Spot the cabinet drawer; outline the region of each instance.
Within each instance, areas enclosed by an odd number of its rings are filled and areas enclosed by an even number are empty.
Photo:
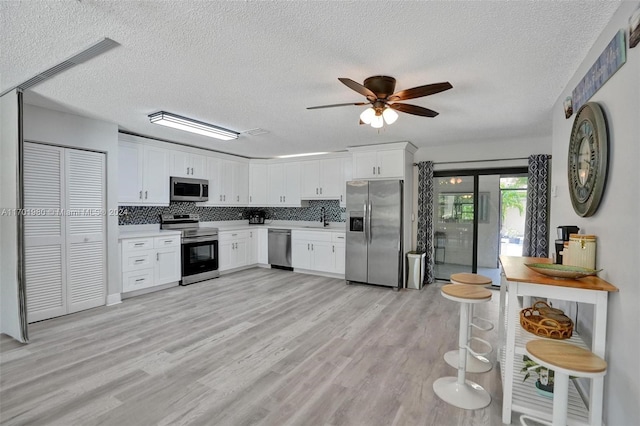
[[[154,268],[155,259],[155,250],[149,250],[142,252],[124,253],[122,261],[122,271],[125,272],[135,271],[147,268]]]
[[[315,231],[302,231],[292,230],[292,239],[297,240],[312,241],[327,242],[331,242],[332,239],[331,232]]]
[[[239,230],[241,231],[229,231],[221,232],[219,233],[219,237],[220,241],[235,241],[239,239],[242,239],[249,238],[249,231],[243,230]]]
[[[332,242],[343,243],[346,241],[345,234],[346,233],[332,233]]]
[[[153,238],[141,238],[137,239],[126,239],[122,241],[124,253],[129,252],[141,250],[146,250],[154,248],[154,243]]]
[[[156,249],[166,247],[170,247],[179,246],[181,241],[181,236],[179,235],[175,235],[171,236],[163,237],[158,237],[154,238],[154,246]]]
[[[128,292],[142,289],[154,286],[154,269],[143,269],[143,270],[127,272],[123,273],[123,292]]]

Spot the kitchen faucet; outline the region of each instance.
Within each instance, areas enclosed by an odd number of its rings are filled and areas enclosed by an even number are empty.
[[[323,224],[323,227],[325,227],[329,226],[329,222],[327,220],[326,212],[324,207],[322,207],[321,210],[321,216],[320,220]]]

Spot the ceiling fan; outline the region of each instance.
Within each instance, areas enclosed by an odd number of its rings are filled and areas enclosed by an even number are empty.
[[[372,105],[360,115],[361,124],[370,124],[375,128],[381,128],[385,122],[390,125],[399,117],[395,111],[426,117],[437,117],[438,112],[423,107],[397,102],[431,95],[451,89],[453,86],[448,82],[437,83],[420,86],[394,93],[396,82],[395,78],[388,76],[373,76],[364,80],[364,85],[347,78],[339,78],[338,80],[353,90],[366,97],[368,102],[345,103],[310,107],[306,109],[317,109],[356,105],[354,106]]]

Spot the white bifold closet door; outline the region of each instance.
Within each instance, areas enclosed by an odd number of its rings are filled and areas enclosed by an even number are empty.
[[[105,207],[105,154],[30,143],[25,143],[24,153],[25,259],[28,321],[32,322],[104,305],[106,292]]]

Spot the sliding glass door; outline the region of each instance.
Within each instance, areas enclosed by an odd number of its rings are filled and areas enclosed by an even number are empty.
[[[526,201],[526,168],[501,169],[438,171],[434,173],[434,269],[436,279],[447,280],[452,273],[466,272],[477,273],[491,277],[495,284],[500,283],[499,266],[499,254],[521,255],[521,236],[524,232],[524,215],[525,207],[522,201]],[[512,238],[505,241],[505,235],[512,235]],[[520,254],[516,253],[520,246]]]

